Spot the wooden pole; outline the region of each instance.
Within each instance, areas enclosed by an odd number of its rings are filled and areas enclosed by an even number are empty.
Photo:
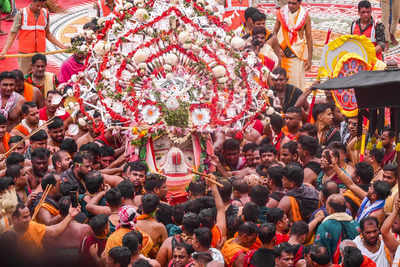
[[[211,177],[210,175],[196,171],[197,170],[192,170],[192,173],[196,174],[203,177],[210,182],[215,184],[220,187],[223,187],[223,185],[217,181],[212,178]]]

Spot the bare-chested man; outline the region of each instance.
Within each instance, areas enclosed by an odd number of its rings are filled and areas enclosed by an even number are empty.
[[[27,102],[34,102],[37,106],[38,108],[42,108],[44,105],[44,97],[41,92],[38,88],[24,81],[24,75],[22,71],[17,69],[13,71],[13,72],[16,78],[16,85],[15,92],[16,92],[23,96]]]
[[[5,72],[0,73],[0,112],[7,118],[8,122],[7,130],[9,131],[19,122],[21,115],[21,109],[22,105],[26,100],[19,94],[15,92],[16,84],[16,79],[14,73],[10,72],[5,71]]]

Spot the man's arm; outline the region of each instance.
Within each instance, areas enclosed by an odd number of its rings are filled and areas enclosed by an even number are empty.
[[[343,172],[336,162],[333,163],[333,168],[338,177],[346,186],[348,188],[357,196],[362,199],[363,199],[367,196],[367,192],[366,192],[353,182],[351,178]],[[335,157],[331,155],[332,160],[336,160],[333,158]]]
[[[35,102],[37,105],[39,109],[43,107],[44,105],[44,98],[41,92],[38,88],[35,87],[33,88],[34,92],[34,96]]]
[[[160,264],[163,267],[167,266],[169,261],[170,260],[168,256],[169,255],[168,251],[172,249],[172,237],[169,237],[163,242],[157,254],[156,259]]]
[[[377,45],[376,48],[376,53],[380,53],[381,52],[385,49],[387,40],[385,38],[385,27],[383,23],[377,23],[376,26],[375,37]]]
[[[47,210],[45,208],[41,207],[39,210],[37,217],[38,222],[42,223],[48,226],[50,225],[54,225],[60,222],[62,218],[60,215],[54,216]]]
[[[312,63],[313,47],[312,32],[311,25],[311,21],[310,16],[308,16],[306,21],[305,28],[305,32],[307,44],[308,52],[308,58],[305,64],[305,71],[309,71],[311,68]]]
[[[54,238],[58,236],[63,233],[75,216],[79,214],[80,210],[80,207],[74,208],[71,205],[69,209],[69,214],[59,223],[54,225],[48,226],[46,227],[45,238],[47,237]]]
[[[19,30],[21,23],[21,14],[22,13],[18,12],[14,19],[14,21],[11,29],[6,41],[6,43],[1,53],[0,54],[0,59],[3,59],[3,56],[7,53],[9,49],[12,45],[15,40]]]
[[[107,206],[102,206],[98,205],[98,203],[102,198],[105,195],[106,191],[102,191],[98,193],[93,197],[93,198],[88,201],[86,208],[86,210],[90,213],[95,215],[102,214],[110,215],[111,213],[111,209]]]
[[[276,37],[278,33],[280,28],[280,22],[278,18],[277,17],[274,27],[273,32],[275,35]]]
[[[383,238],[383,240],[385,244],[392,254],[393,256],[396,252],[397,248],[399,245],[399,243],[395,238],[392,232],[391,233],[391,228],[394,223],[395,219],[399,216],[399,208],[398,201],[399,201],[397,198],[396,203],[392,213],[387,217],[383,224],[381,228],[381,234]]]
[[[221,232],[222,239],[226,238],[227,231],[226,228],[226,224],[225,207],[224,205],[221,197],[216,184],[210,182],[210,187],[215,201],[217,212],[216,224],[217,226]]]
[[[282,51],[281,49],[278,41],[276,35],[274,35],[269,39],[270,45],[271,47],[278,58],[279,62],[278,63],[279,67],[281,65],[282,55]]]

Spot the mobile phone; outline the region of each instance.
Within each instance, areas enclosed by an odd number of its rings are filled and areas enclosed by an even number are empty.
[[[329,151],[325,151],[325,157],[326,157],[329,164],[332,164],[332,161],[331,156]]]
[[[70,191],[71,204],[74,208],[78,207],[77,192],[78,191]]]

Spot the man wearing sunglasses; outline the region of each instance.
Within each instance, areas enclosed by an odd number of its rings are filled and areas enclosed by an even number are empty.
[[[6,54],[18,35],[18,49],[19,53],[42,53],[46,52],[46,39],[47,39],[56,46],[60,47],[62,49],[68,48],[55,38],[49,29],[50,20],[49,19],[49,12],[45,7],[46,0],[32,0],[30,5],[20,10],[14,19],[14,22],[4,47],[0,54],[0,59],[3,59],[5,54]],[[19,69],[26,75],[30,72],[32,63],[31,61],[31,57],[19,57],[18,60]]]

